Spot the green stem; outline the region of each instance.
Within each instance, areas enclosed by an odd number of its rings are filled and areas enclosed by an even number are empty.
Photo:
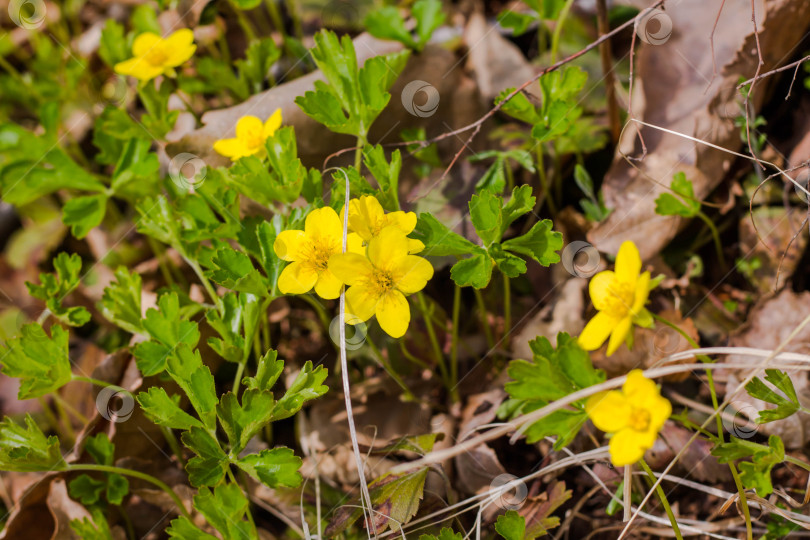
[[[504,298],[504,328],[503,343],[502,345],[504,349],[508,349],[510,332],[511,332],[511,293],[510,278],[503,274]]]
[[[709,228],[711,232],[714,242],[716,251],[721,264],[724,268],[726,265],[723,253],[721,240],[717,229],[713,222],[702,212],[698,211],[697,216],[704,221]]]
[[[242,10],[232,1],[230,4],[237,18],[238,23],[245,33],[248,43],[256,39],[255,33],[249,21]]]
[[[552,216],[556,216],[556,206],[553,200],[553,197],[550,191],[546,174],[544,162],[544,150],[543,145],[538,143],[535,151],[538,176],[542,193],[543,200],[545,200]]]
[[[445,385],[450,391],[449,382],[449,375],[445,364],[444,357],[433,327],[433,322],[424,295],[420,290],[417,295],[419,306],[423,316],[432,350],[438,367]]]
[[[205,275],[197,262],[184,255],[183,257],[195,273],[211,298],[219,313],[222,314],[224,310],[222,303],[222,300],[218,295],[211,283]]]
[[[474,294],[479,313],[481,325],[485,335],[489,349],[493,349],[495,345],[494,339],[491,332],[487,318],[487,313],[486,308],[482,294],[480,290],[474,287],[473,288]]]
[[[556,25],[552,36],[551,53],[551,64],[555,63],[558,51],[559,43],[563,28],[569,13],[574,3],[574,0],[567,0],[558,17]]]
[[[451,339],[450,366],[451,375],[450,380],[454,390],[458,384],[458,351],[459,329],[460,302],[461,292],[461,287],[455,284],[454,292],[452,318]]]
[[[318,300],[317,300],[309,294],[302,294],[304,295],[299,295],[299,297],[312,306],[316,313],[321,323],[328,333],[330,325],[330,321],[325,309]]]
[[[147,241],[158,263],[161,274],[168,285],[172,285],[174,281],[170,271],[166,264],[164,255],[165,251],[163,251],[161,247],[152,237],[146,236]]]
[[[392,366],[371,339],[366,339],[366,342],[373,352],[376,359],[386,372],[397,384],[403,391],[405,395],[405,399],[409,401],[419,401],[396,372]]]
[[[148,474],[135,470],[104,465],[94,464],[70,464],[66,467],[68,471],[94,471],[120,474],[143,480],[156,486],[170,496],[182,515],[193,522],[191,517],[178,495],[174,492],[172,488],[160,480]]]
[[[75,381],[79,381],[89,383],[98,386],[103,387],[107,387],[111,386],[118,389],[126,391],[125,389],[119,386],[107,382],[102,380],[96,379],[90,377],[75,375],[75,374],[71,376],[71,380]]]
[[[182,454],[182,450],[174,434],[171,429],[165,426],[161,426],[161,431],[167,443],[181,466],[181,467],[185,467],[185,462]]]
[[[70,419],[62,406],[62,400],[61,399],[54,399],[54,405],[61,424],[64,426],[66,437],[71,446],[76,439],[76,435],[72,425]],[[56,392],[53,393],[54,397],[56,397]]]
[[[683,540],[677,521],[668,501],[665,493],[660,483],[656,488],[656,492],[670,520],[675,536],[678,540]],[[639,462],[647,475],[648,482],[650,486],[655,485],[657,480],[652,471],[642,458]]]

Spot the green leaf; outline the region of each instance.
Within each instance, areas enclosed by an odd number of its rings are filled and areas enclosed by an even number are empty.
[[[125,476],[115,473],[113,473],[108,475],[107,481],[106,494],[107,501],[115,505],[121,505],[125,496],[129,493],[129,483]]]
[[[416,32],[418,39],[418,43],[417,50],[422,50],[430,39],[434,31],[445,22],[445,15],[442,10],[442,2],[439,0],[417,0],[412,7],[412,14],[416,20]]]
[[[271,223],[259,217],[248,218],[243,220],[243,226],[237,236],[240,245],[258,261],[266,276],[268,282],[272,284],[272,289],[267,292],[273,296],[277,295],[277,281],[285,263],[278,258],[273,248],[277,233],[282,227],[280,216],[276,216]]]
[[[96,480],[85,474],[81,475],[70,481],[68,487],[70,497],[78,500],[85,505],[91,505],[96,503],[100,500],[101,494],[104,490],[106,486],[106,482]]]
[[[267,296],[269,286],[259,272],[254,267],[248,256],[228,246],[219,248],[211,261],[215,268],[205,274],[217,283],[229,289],[249,293],[260,297]]]
[[[180,343],[177,347],[175,353],[169,357],[166,368],[172,378],[185,393],[206,428],[210,431],[215,430],[217,400],[214,379],[208,367],[202,363],[199,350],[192,350],[187,343]]]
[[[236,63],[250,90],[254,94],[259,92],[263,89],[263,85],[272,67],[279,59],[281,55],[281,50],[276,46],[272,37],[251,42],[246,52],[246,56],[245,60],[238,60]]]
[[[147,392],[142,392],[137,396],[137,400],[146,416],[155,424],[173,429],[187,430],[193,427],[203,427],[201,422],[181,409],[179,405],[179,396],[169,396],[163,388],[157,387],[150,387]]]
[[[378,197],[384,208],[389,211],[394,211],[399,210],[398,189],[399,176],[402,164],[401,154],[399,150],[392,151],[390,164],[386,159],[384,151],[381,145],[367,146],[364,150],[364,163],[372,174],[377,182],[384,197]]]
[[[242,10],[249,10],[253,9],[257,7],[261,4],[261,0],[234,0],[235,5]]]
[[[283,372],[284,365],[284,361],[279,359],[277,351],[270,349],[259,359],[255,377],[246,377],[243,382],[247,389],[270,390]]]
[[[175,538],[181,540],[218,540],[217,537],[201,531],[197,528],[185,517],[183,516],[171,521],[171,525],[166,531],[170,538]]]
[[[289,418],[300,410],[306,402],[324,395],[328,391],[328,387],[323,384],[328,375],[327,370],[321,365],[314,368],[311,361],[307,361],[293,382],[282,397],[275,405],[272,412],[273,421]]]
[[[480,247],[458,234],[453,232],[440,222],[432,214],[423,213],[419,215],[416,227],[411,236],[423,242],[425,248],[420,255],[425,256],[467,255],[479,251]]]
[[[536,199],[532,194],[532,190],[531,186],[525,185],[514,188],[510,200],[503,206],[503,221],[502,228],[503,232],[518,218],[532,211],[535,205]]]
[[[197,427],[193,427],[188,431],[182,432],[181,437],[183,444],[193,451],[197,456],[187,461],[185,468],[189,476],[189,481],[194,487],[205,486],[213,486],[219,484],[224,477],[228,466],[228,459],[217,441],[204,429]]]
[[[523,259],[503,250],[500,244],[496,243],[491,246],[488,251],[489,255],[495,262],[499,270],[508,277],[513,278],[517,277],[527,271],[527,267],[526,263]]]
[[[677,215],[689,218],[696,216],[700,210],[701,202],[694,197],[694,189],[691,181],[687,179],[685,173],[679,172],[674,175],[670,188],[680,197],[673,196],[671,193],[662,193],[656,200],[656,213],[664,216],[673,215]]]
[[[483,191],[479,194],[473,195],[469,203],[470,217],[478,235],[481,239],[485,248],[493,243],[500,241],[503,217],[502,212],[502,199],[488,191]]]
[[[200,334],[196,323],[180,319],[179,298],[174,291],[160,296],[158,300],[158,309],[150,308],[141,324],[153,339],[152,341],[138,343],[133,350],[137,366],[144,376],[151,376],[163,371],[169,358],[175,354],[177,346],[184,343],[190,347],[195,347],[199,340]]]
[[[405,26],[405,22],[398,9],[392,6],[384,6],[377,9],[371,10],[365,18],[363,22],[364,26],[370,34],[377,38],[398,41],[408,47],[416,49],[418,45]]]
[[[478,248],[480,251],[471,257],[460,261],[453,265],[451,269],[451,279],[459,286],[471,286],[477,289],[485,288],[488,284],[491,278],[493,261],[486,252]]]
[[[50,338],[38,323],[32,323],[22,326],[21,336],[7,341],[4,354],[0,355],[2,362],[2,374],[20,379],[20,387],[17,395],[19,400],[41,397],[57,390],[70,381],[72,376],[68,350],[69,333],[58,325],[52,326]]]
[[[222,314],[213,310],[208,312],[206,317],[211,327],[220,335],[222,339],[212,337],[208,339],[208,343],[211,348],[226,360],[239,363],[244,360],[249,351],[243,336],[254,336],[259,314],[258,298],[251,294],[244,293],[240,294],[228,293],[222,299],[223,310]]]
[[[433,535],[423,534],[419,536],[419,540],[463,540],[463,535],[460,533],[455,533],[452,529],[448,528],[442,528],[438,536]]]
[[[5,471],[24,472],[65,470],[67,466],[60,453],[59,442],[55,436],[46,437],[29,414],[25,416],[25,427],[18,425],[10,418],[4,418],[0,425],[0,469]]]
[[[272,393],[268,391],[254,390],[246,390],[242,395],[241,406],[236,395],[231,392],[224,394],[216,408],[217,415],[231,445],[231,454],[235,455],[242,451],[253,436],[257,433],[271,420],[273,413],[274,397]]]
[[[203,487],[193,499],[195,507],[215,529],[222,533],[223,537],[228,540],[248,540],[259,539],[256,530],[252,523],[244,519],[248,509],[248,500],[243,493],[241,487],[236,484],[223,484],[216,486],[213,490]]]
[[[274,489],[280,486],[297,487],[301,484],[303,478],[298,471],[302,464],[301,458],[295,456],[291,449],[280,447],[270,449],[266,449],[257,454],[251,454],[237,460],[235,464],[243,470],[267,486]]]
[[[562,248],[562,234],[552,230],[552,221],[547,219],[536,223],[529,232],[522,236],[508,240],[502,243],[503,249],[526,256],[530,257],[543,266],[549,266],[560,261],[560,257],[556,252]]]
[[[106,195],[101,194],[74,198],[68,201],[63,207],[63,223],[71,228],[72,235],[78,239],[82,239],[94,228],[100,224],[104,217],[106,209],[107,199]]]
[[[508,510],[505,514],[498,517],[495,525],[495,529],[498,534],[507,540],[524,540],[524,535],[526,527],[525,519],[514,510]]]
[[[92,456],[96,463],[103,465],[112,465],[114,458],[114,444],[109,439],[106,433],[99,433],[94,436],[85,439],[84,446],[84,450],[86,451]]]
[[[103,512],[97,509],[92,510],[92,518],[75,519],[71,520],[70,525],[71,529],[83,540],[114,540],[109,527],[106,517]]]
[[[542,116],[538,113],[537,109],[529,100],[524,93],[518,92],[507,102],[502,106],[501,110],[505,113],[528,124],[533,125],[541,123],[543,120]],[[515,88],[507,88],[501,92],[494,102],[497,104],[501,103],[510,94],[515,91]]]
[[[765,380],[784,393],[786,398],[770,389],[759,377],[754,378],[746,387],[748,394],[757,399],[776,405],[775,409],[762,409],[756,421],[761,424],[785,418],[795,413],[801,408],[790,376],[785,372],[773,369],[767,369]]]
[[[718,458],[720,463],[728,463],[751,455],[751,460],[739,463],[741,481],[746,489],[755,489],[759,497],[766,497],[774,491],[771,479],[771,472],[774,466],[781,463],[785,460],[784,446],[781,438],[775,435],[771,435],[768,440],[768,446],[741,439],[734,439],[727,443],[717,445],[711,450],[711,454]]]
[[[102,29],[98,53],[102,60],[106,63],[108,67],[114,67],[115,64],[126,60],[129,56],[129,52],[127,49],[123,26],[114,19],[107,19]]]
[[[80,306],[67,308],[61,305],[66,296],[79,285],[82,262],[78,253],[69,255],[64,251],[53,259],[55,274],[40,273],[40,279],[41,285],[36,285],[26,281],[26,285],[31,296],[43,300],[52,314],[62,322],[71,326],[81,326],[89,322],[91,316],[87,309]]]
[[[129,272],[126,267],[120,266],[115,272],[115,280],[105,287],[102,298],[98,305],[98,309],[107,320],[129,332],[137,334],[145,332],[142,323],[141,307],[142,283],[140,275],[136,272]]]

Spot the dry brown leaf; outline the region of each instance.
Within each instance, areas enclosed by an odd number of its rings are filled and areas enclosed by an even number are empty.
[[[807,244],[806,224],[802,224],[807,217],[806,211],[801,209],[789,211],[781,207],[762,207],[755,208],[750,218],[742,219],[739,224],[740,249],[749,261],[759,259],[760,267],[752,270],[753,283],[759,291],[764,293],[773,291],[776,286],[783,288],[797,268]],[[751,219],[755,220],[758,233],[754,228]]]
[[[711,85],[713,69],[709,40],[719,5],[701,0],[682,0],[667,4],[666,15],[672,19],[672,37],[661,45],[653,46],[642,43],[637,55],[637,82],[633,98],[635,117],[651,124],[701,139],[734,151],[741,149],[739,130],[733,121],[740,111],[736,86],[740,77],[749,78],[755,75],[758,61],[749,0],[727,0],[715,36],[715,55],[718,73]],[[735,158],[726,153],[678,136],[645,127],[642,132],[649,153],[639,166],[654,182],[640,174],[617,153],[603,186],[606,205],[614,210],[608,219],[591,230],[587,238],[602,251],[616,253],[621,242],[630,239],[636,243],[644,260],[656,254],[674,237],[681,225],[682,218],[656,215],[654,200],[667,189],[655,182],[668,186],[676,172],[682,171],[693,181],[696,197],[703,199],[720,183]],[[755,0],[760,29],[759,36],[763,60],[762,72],[778,67],[802,37],[810,17],[810,4],[804,0]],[[631,123],[621,142],[622,151],[637,158],[641,155],[641,148]],[[752,96],[757,111],[775,77],[759,81]],[[635,2],[647,7],[649,2]]]

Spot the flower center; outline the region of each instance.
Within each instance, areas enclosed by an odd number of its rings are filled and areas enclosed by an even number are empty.
[[[629,313],[633,305],[635,297],[635,288],[633,284],[615,280],[609,285],[608,294],[605,307],[603,311],[615,318],[623,318]]]
[[[341,246],[333,242],[329,239],[321,238],[314,238],[310,243],[306,252],[306,258],[315,268],[319,273],[327,269],[329,260],[332,255],[341,251]]]
[[[261,129],[252,129],[247,132],[244,137],[243,141],[246,146],[251,149],[255,149],[261,147],[264,143],[265,140]]]
[[[395,283],[392,274],[388,271],[380,269],[375,269],[374,273],[370,276],[371,287],[379,296],[394,288]]]
[[[648,429],[650,422],[650,412],[645,409],[633,407],[630,416],[629,425],[633,430],[642,432]]]
[[[146,61],[150,64],[154,66],[162,66],[168,59],[168,55],[164,47],[156,45],[147,52],[144,57]]]

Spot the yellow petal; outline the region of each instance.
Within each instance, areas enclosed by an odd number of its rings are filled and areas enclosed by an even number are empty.
[[[631,312],[634,314],[639,313],[644,307],[649,296],[649,292],[650,272],[645,272],[640,275],[636,283],[634,301]]]
[[[666,421],[670,416],[672,412],[672,407],[669,400],[662,396],[657,396],[650,405],[649,409],[650,415],[650,429],[656,433],[661,429]]]
[[[324,207],[311,211],[307,216],[305,222],[305,233],[311,238],[316,238],[331,239],[333,242],[337,240],[339,246],[342,246],[342,235],[343,229],[342,224],[335,210],[330,207]]]
[[[164,40],[163,45],[167,54],[166,66],[173,67],[179,66],[188,60],[194,53],[197,47],[193,43],[194,38],[193,33],[190,29],[180,29],[169,36]]]
[[[350,287],[346,292],[345,298],[346,300],[346,321],[351,320],[350,314],[360,321],[366,321],[374,315],[379,298],[371,293],[368,289],[358,285]]]
[[[273,136],[282,123],[282,111],[280,108],[275,110],[273,114],[268,118],[263,127],[263,134],[266,139]]]
[[[615,272],[607,270],[600,272],[593,276],[589,284],[589,291],[592,302],[597,310],[601,310],[605,309],[608,299],[611,295],[610,288],[615,278]]]
[[[389,268],[408,255],[408,239],[402,231],[393,226],[383,228],[380,233],[369,241],[368,252],[368,256],[374,266],[378,268]]]
[[[385,216],[389,225],[394,225],[407,235],[413,231],[417,222],[417,215],[413,212],[396,211],[390,213]]]
[[[330,271],[327,269],[320,272],[315,287],[315,291],[322,299],[334,299],[339,297],[343,284],[343,282],[339,279]]]
[[[373,267],[366,257],[355,253],[340,253],[332,256],[329,261],[328,265],[329,269],[339,280],[348,285],[352,285],[364,279],[373,272]]]
[[[308,241],[304,231],[296,230],[283,231],[277,235],[273,248],[278,257],[285,261],[298,261],[303,260],[304,255],[303,251]]]
[[[142,57],[155,48],[160,46],[163,42],[163,39],[157,34],[150,32],[145,32],[140,34],[134,39],[132,49],[133,56],[138,57]]]
[[[214,143],[213,148],[219,154],[230,158],[234,161],[249,154],[249,152],[239,140],[235,138],[228,139],[219,140]]]
[[[597,428],[603,431],[611,433],[619,431],[625,428],[628,424],[632,408],[623,394],[618,391],[607,391],[598,393],[590,397],[587,401],[585,407],[586,412]]]
[[[609,449],[612,463],[617,467],[621,467],[633,464],[637,462],[643,457],[645,452],[651,445],[649,438],[630,429],[624,429],[614,434],[610,440]]]
[[[419,253],[424,250],[425,247],[423,243],[419,240],[408,238],[408,254],[415,254]]]
[[[620,247],[617,255],[615,267],[615,272],[619,280],[626,283],[635,283],[639,276],[642,263],[638,249],[632,241],[624,241]]]
[[[581,333],[578,339],[578,344],[588,351],[593,351],[599,349],[608,337],[618,321],[608,315],[604,312],[598,312],[587,324]]]
[[[404,296],[399,291],[393,290],[385,294],[377,303],[375,313],[382,329],[392,337],[397,338],[402,337],[407,330],[410,320],[410,311],[408,303]]]
[[[248,116],[244,116],[239,119],[235,128],[236,138],[242,140],[249,139],[253,133],[260,132],[263,130],[263,125],[260,119],[254,116]]]
[[[404,294],[411,294],[419,291],[423,289],[428,281],[432,278],[434,271],[432,265],[425,259],[421,257],[408,255],[403,258],[398,260],[392,268],[392,277],[396,288]]]
[[[365,256],[365,249],[362,238],[356,233],[349,233],[347,236],[347,246],[346,251],[352,253],[356,253]]]
[[[617,322],[612,331],[609,342],[606,354],[608,357],[612,355],[625,340],[632,328],[632,321],[631,317],[625,317]]]
[[[635,369],[630,372],[623,386],[623,392],[630,403],[637,407],[645,409],[651,412],[651,415],[658,419],[658,423],[663,423],[658,415],[652,414],[655,412],[665,413],[663,420],[669,417],[671,413],[671,406],[667,400],[661,397],[658,387],[654,381],[644,376],[641,370]],[[663,407],[662,411],[656,411],[656,409]]]
[[[381,221],[384,219],[384,211],[378,200],[374,196],[366,195],[357,199],[351,200],[349,204],[349,225],[352,230],[356,232],[366,241],[370,241],[372,237],[376,234]]]
[[[163,73],[163,68],[159,66],[153,66],[144,59],[139,57],[135,57],[115,65],[114,70],[119,74],[134,77],[142,81],[147,81],[155,78]]]
[[[303,294],[311,290],[318,279],[318,274],[312,265],[299,262],[292,262],[284,268],[278,280],[278,288],[284,294]]]

